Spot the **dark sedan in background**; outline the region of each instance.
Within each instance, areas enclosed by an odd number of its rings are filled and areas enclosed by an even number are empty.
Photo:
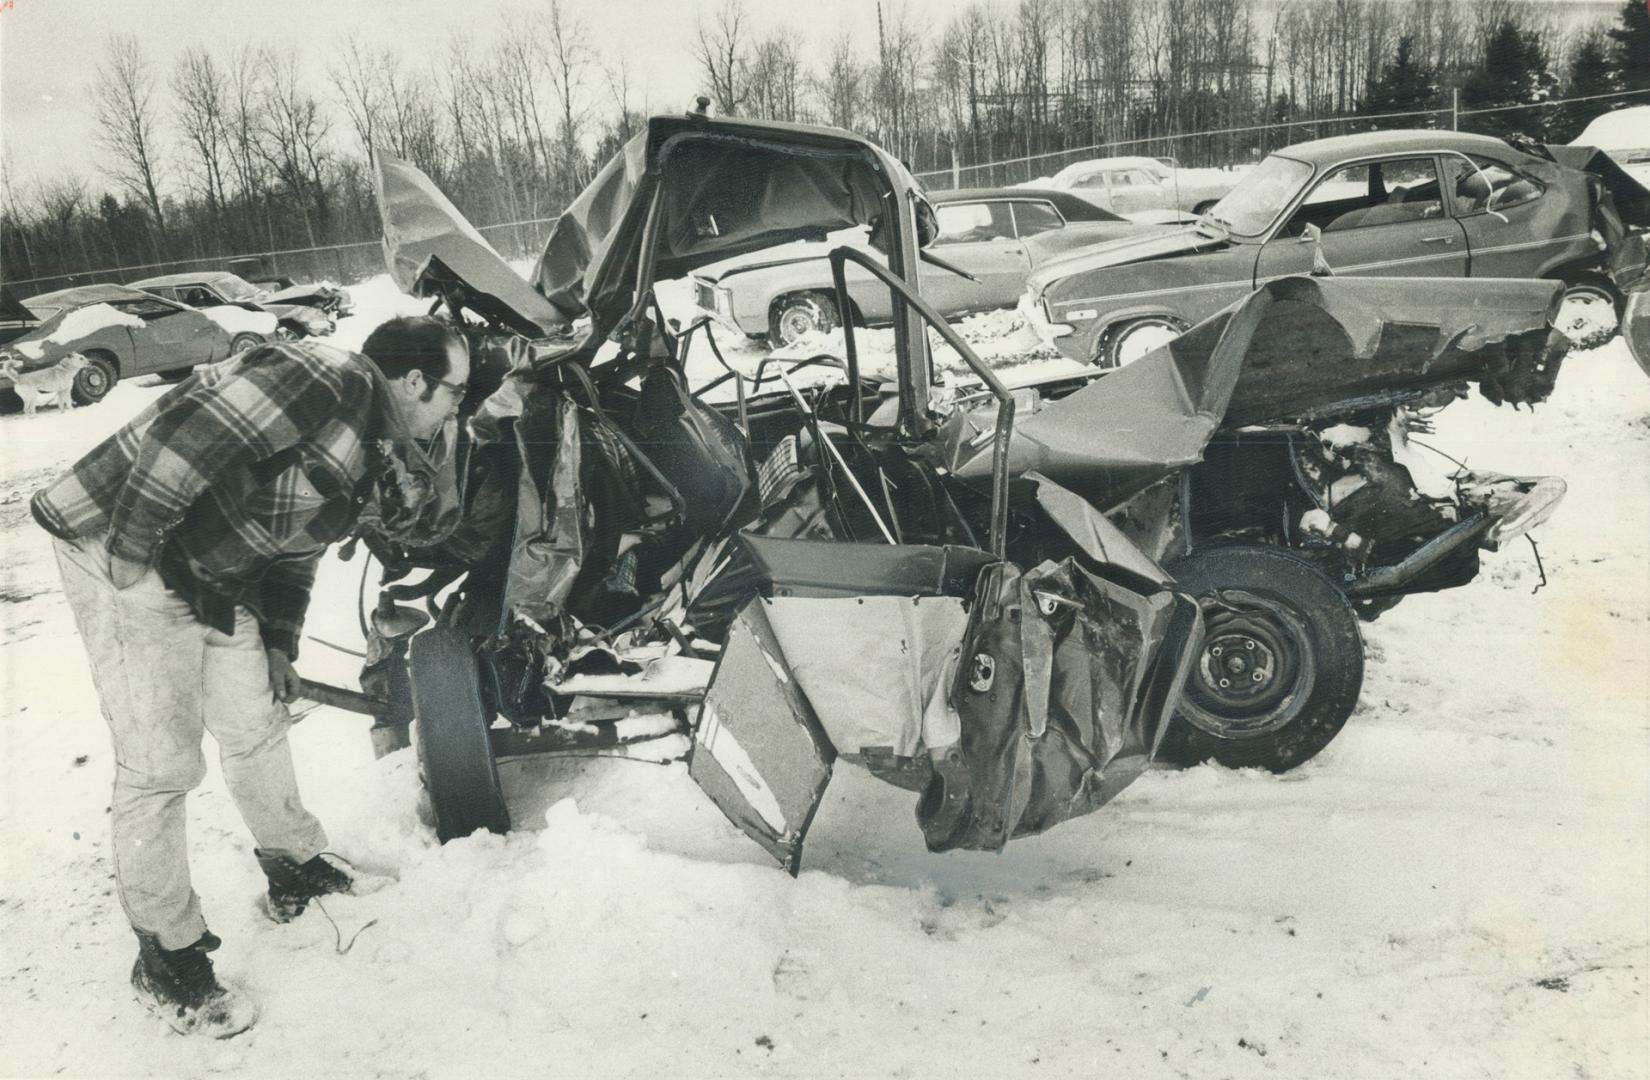
[[[940,230],[928,249],[942,261],[968,273],[974,281],[925,260],[920,269],[922,296],[947,317],[1013,306],[1032,266],[1079,247],[1152,230],[1119,217],[1070,192],[1017,187],[940,191],[929,194]],[[702,268],[692,276],[697,306],[727,326],[752,337],[765,336],[773,346],[788,344],[810,331],[832,329],[840,324],[827,255],[835,243],[822,241],[787,244],[736,257]],[[884,325],[893,319],[889,291],[868,272],[850,265],[847,280],[856,325]]]
[[[1301,143],[1268,156],[1194,225],[1106,243],[1045,264],[1032,272],[1020,308],[1068,357],[1105,366],[1126,364],[1272,279],[1314,271],[1357,276],[1539,278],[1563,281],[1569,288],[1556,323],[1580,345],[1598,344],[1615,332],[1622,285],[1636,278],[1645,263],[1645,226],[1650,224],[1650,194],[1604,155],[1586,148],[1516,145],[1488,136],[1429,130],[1370,133]]]

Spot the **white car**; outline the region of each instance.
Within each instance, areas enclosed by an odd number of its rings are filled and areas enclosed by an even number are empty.
[[[1159,159],[1148,157],[1114,157],[1077,162],[1057,172],[1047,186],[1071,191],[1114,213],[1133,217],[1144,212],[1177,211],[1200,214],[1222,198],[1241,178],[1242,172],[1216,169],[1183,169]]]

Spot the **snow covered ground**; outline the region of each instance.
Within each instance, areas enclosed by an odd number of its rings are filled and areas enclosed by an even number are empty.
[[[909,794],[839,767],[794,881],[720,817],[679,766],[607,760],[503,766],[516,832],[438,846],[423,813],[412,753],[372,760],[363,718],[318,708],[293,730],[304,797],[330,827],[334,848],[400,882],[367,898],[338,898],[279,928],[253,908],[262,881],[216,768],[191,803],[192,863],[210,925],[225,941],[217,966],[262,1000],[260,1025],[224,1044],[175,1037],[133,1004],[126,982],[135,947],[113,896],[106,831],[111,752],[43,535],[27,518],[26,496],[164,389],[150,379],[121,384],[99,407],[0,421],[0,919],[0,1073],[21,1075],[482,1076],[951,1076],[1620,1078],[1645,1076],[1650,1058],[1650,852],[1650,386],[1619,342],[1569,359],[1552,402],[1530,413],[1467,402],[1450,407],[1429,442],[1484,468],[1565,476],[1571,494],[1540,535],[1549,584],[1541,590],[1526,546],[1487,557],[1483,575],[1466,589],[1410,599],[1367,629],[1371,658],[1360,710],[1324,754],[1285,777],[1211,767],[1149,773],[1107,808],[994,855],[925,853]],[[359,564],[328,564],[309,632],[351,646]],[[421,310],[381,279],[353,289],[359,312],[337,334],[352,346],[389,310]],[[298,666],[315,677],[350,680],[356,661],[312,640]]]

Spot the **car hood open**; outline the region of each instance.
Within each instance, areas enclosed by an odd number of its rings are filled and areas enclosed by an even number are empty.
[[[457,289],[480,311],[533,338],[564,334],[575,319],[590,315],[595,333],[604,335],[630,308],[642,269],[644,237],[657,204],[652,280],[676,278],[705,265],[794,240],[822,241],[827,233],[856,226],[868,226],[871,246],[887,253],[896,219],[887,203],[894,191],[910,191],[916,203],[919,243],[933,235],[933,213],[904,166],[870,142],[847,131],[794,124],[689,116],[655,117],[617,153],[557,219],[528,284],[517,275],[423,173],[405,161],[378,155],[378,193],[387,262],[399,286],[420,296]]]

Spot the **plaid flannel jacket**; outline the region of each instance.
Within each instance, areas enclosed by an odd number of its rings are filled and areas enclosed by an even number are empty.
[[[389,423],[381,376],[366,358],[316,343],[281,341],[254,348],[228,361],[202,368],[81,459],[68,474],[34,496],[30,507],[38,523],[61,539],[102,539],[114,555],[157,567],[167,586],[187,600],[201,622],[232,634],[235,606],[242,603],[257,616],[264,644],[294,657],[318,562],[327,545],[347,535],[364,504],[379,454],[374,442]]]

